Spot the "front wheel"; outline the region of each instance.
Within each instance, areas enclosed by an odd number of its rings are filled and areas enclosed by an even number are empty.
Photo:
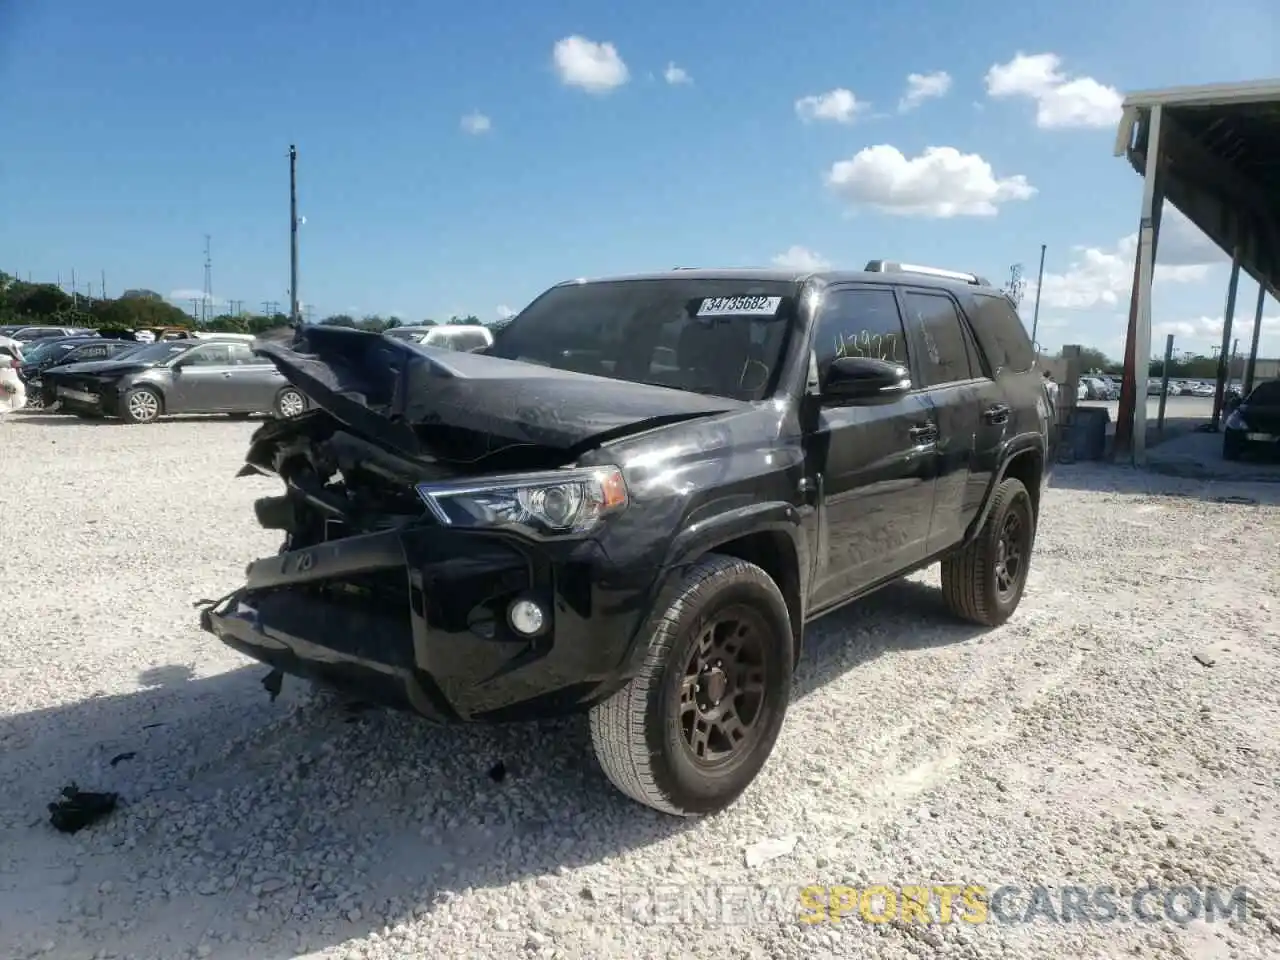
[[[640,803],[673,815],[694,816],[717,812],[731,805],[757,776],[773,750],[789,703],[794,659],[790,616],[780,589],[763,569],[736,558],[712,554],[694,563],[650,620],[647,653],[637,675],[621,690],[589,712],[593,750],[606,776],[620,791]]]
[[[274,416],[279,419],[285,419],[296,417],[307,410],[307,402],[305,397],[297,388],[287,387],[278,392],[273,411]]]
[[[977,537],[963,549],[945,559],[941,566],[941,583],[945,601],[949,609],[960,618],[984,626],[997,626],[1006,622],[1016,609],[1025,587],[1035,535],[1035,516],[1029,493],[1021,481],[1009,477],[996,488],[988,517]]]
[[[160,394],[148,387],[135,387],[127,392],[123,398],[120,407],[120,417],[128,423],[137,424],[151,423],[158,419],[163,408]]]

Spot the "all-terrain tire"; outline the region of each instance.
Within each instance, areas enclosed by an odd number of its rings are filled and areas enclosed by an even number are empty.
[[[733,557],[711,553],[690,566],[681,580],[664,594],[647,626],[648,648],[637,675],[623,689],[591,710],[589,721],[594,752],[607,778],[623,793],[641,804],[677,816],[700,816],[729,807],[757,776],[773,750],[789,703],[794,660],[791,624],[785,599],[774,580],[760,567]],[[699,763],[684,739],[680,703],[688,665],[707,629],[726,617],[742,616],[758,629],[763,692],[749,740],[722,763],[713,767]]]
[[[1024,590],[1035,537],[1035,516],[1029,493],[1021,480],[1010,478],[1001,482],[995,491],[989,514],[978,536],[963,549],[944,559],[941,565],[941,584],[946,605],[957,617],[980,625],[993,627],[1005,623],[1017,608]],[[1021,562],[1010,590],[1002,591],[999,587],[997,573],[1001,536],[1012,513],[1021,524]]]

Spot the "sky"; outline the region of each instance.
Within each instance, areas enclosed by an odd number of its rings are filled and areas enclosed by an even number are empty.
[[[298,148],[300,297],[316,319],[332,313],[397,315],[409,321],[472,314],[487,322],[509,314],[559,280],[686,266],[832,266],[856,268],[878,257],[971,271],[1002,283],[1018,262],[1028,283],[1022,312],[1030,324],[1041,244],[1047,246],[1038,338],[1047,349],[1078,342],[1121,355],[1142,184],[1125,160],[1112,156],[1120,103],[1127,90],[1280,76],[1280,8],[1271,0],[1124,0],[869,4],[740,0],[731,6],[691,0],[608,6],[568,0],[363,5],[333,0],[224,1],[196,6],[151,0],[0,0],[0,93],[6,149],[0,156],[0,270],[91,292],[153,288],[185,307],[202,292],[207,234],[215,299],[251,310],[289,301],[288,147]],[[1178,350],[1206,352],[1219,342],[1227,276],[1226,257],[1186,221],[1169,214],[1160,241],[1152,344],[1174,332]],[[1236,329],[1246,347],[1258,288],[1246,277],[1240,284]],[[1268,303],[1262,355],[1280,356],[1280,306]]]

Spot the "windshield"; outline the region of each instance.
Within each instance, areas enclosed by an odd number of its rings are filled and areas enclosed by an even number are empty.
[[[200,342],[162,342],[139,347],[128,351],[127,360],[147,363],[165,361],[187,351]],[[122,359],[121,355],[117,355],[114,359]]]
[[[683,278],[574,284],[552,288],[533,302],[496,335],[489,355],[622,380],[651,384],[751,401],[761,399],[772,392],[794,311],[797,286],[794,282]]]
[[[71,350],[73,345],[37,341],[24,351],[24,358],[27,363],[38,362],[62,356]]]

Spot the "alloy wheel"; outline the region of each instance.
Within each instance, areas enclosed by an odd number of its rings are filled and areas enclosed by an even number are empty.
[[[290,418],[300,415],[305,409],[305,402],[301,394],[296,391],[289,390],[282,393],[278,403],[279,411],[284,418]]]
[[[693,648],[682,678],[679,708],[683,742],[697,765],[705,767],[721,766],[751,748],[765,724],[761,722],[766,714],[765,624],[758,614],[748,608],[740,607],[725,611],[704,626]]]
[[[159,414],[159,400],[154,394],[147,390],[141,390],[131,394],[128,398],[128,406],[131,417],[140,422],[148,422],[157,418]]]
[[[1023,571],[1027,554],[1026,533],[1028,529],[1020,512],[1016,509],[1009,511],[1004,520],[997,543],[995,566],[994,572],[997,590],[1002,599],[1007,598],[1013,594],[1016,589]]]

